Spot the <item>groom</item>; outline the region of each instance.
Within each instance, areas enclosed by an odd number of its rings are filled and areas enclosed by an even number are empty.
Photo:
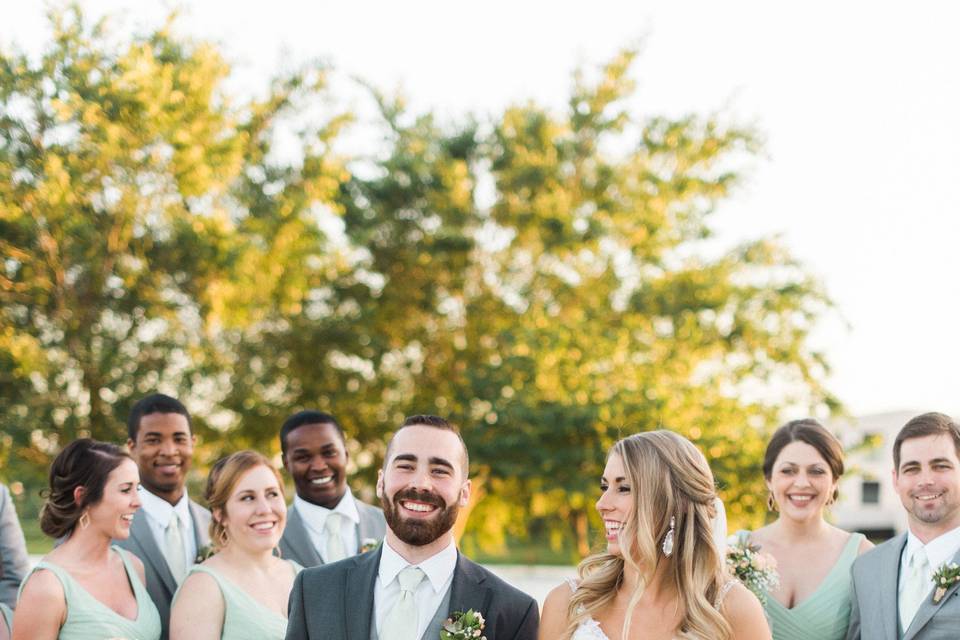
[[[960,637],[960,582],[952,581],[943,590],[935,588],[934,575],[943,565],[960,562],[960,426],[948,416],[938,413],[927,413],[911,419],[898,434],[894,444],[894,485],[908,514],[909,531],[871,550],[855,561],[853,568],[852,610],[847,640],[955,640]]]
[[[420,415],[407,418],[388,445],[384,466],[378,475],[377,490],[387,522],[386,538],[380,550],[300,572],[290,595],[287,640],[439,640],[442,623],[455,612],[475,611],[486,619],[483,635],[489,640],[535,640],[540,616],[534,600],[458,553],[451,531],[459,510],[469,499],[468,455],[460,434],[449,422],[436,416]]]

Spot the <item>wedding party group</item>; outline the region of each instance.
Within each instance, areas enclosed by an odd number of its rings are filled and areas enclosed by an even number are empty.
[[[0,551],[3,563],[1,638],[19,640],[309,640],[957,640],[960,632],[960,425],[947,415],[927,412],[906,422],[892,445],[891,479],[907,515],[908,531],[875,547],[861,534],[832,526],[826,518],[844,471],[844,450],[838,439],[814,419],[794,420],[774,431],[762,463],[772,523],[725,538],[723,511],[708,460],[692,441],[666,429],[636,433],[618,440],[607,454],[595,505],[604,526],[605,544],[579,564],[576,578],[555,586],[540,607],[536,600],[465,556],[457,547],[452,527],[471,497],[468,450],[457,427],[438,415],[413,415],[394,427],[376,483],[377,505],[365,504],[350,491],[345,433],[334,416],[310,409],[293,414],[278,428],[282,462],[296,493],[288,502],[282,474],[263,453],[245,449],[215,462],[206,481],[202,506],[188,494],[186,483],[195,444],[189,410],[174,397],[155,393],[138,401],[129,413],[126,447],[82,438],[65,445],[51,466],[39,527],[56,542],[53,550],[31,568],[6,486],[0,492]]]

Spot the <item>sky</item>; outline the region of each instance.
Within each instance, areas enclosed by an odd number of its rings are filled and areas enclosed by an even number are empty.
[[[509,104],[531,100],[560,109],[568,96],[574,68],[600,65],[625,46],[638,45],[642,52],[633,72],[639,87],[632,104],[637,115],[721,114],[727,121],[755,125],[766,142],[743,187],[717,211],[715,222],[720,240],[730,244],[775,234],[825,286],[837,309],[819,327],[812,344],[825,351],[834,370],[827,384],[854,416],[897,410],[938,410],[960,416],[960,117],[960,38],[956,37],[960,6],[954,2],[849,2],[637,1],[490,0],[480,3],[432,0],[343,2],[275,0],[269,2],[190,0],[178,4],[137,0],[89,0],[81,4],[90,15],[121,14],[121,24],[137,27],[156,25],[171,8],[181,7],[181,31],[218,43],[235,67],[237,86],[254,88],[281,68],[319,56],[341,74],[358,76],[383,89],[402,89],[414,110],[434,110],[449,117],[491,114]],[[0,44],[39,50],[47,34],[41,1],[0,0]]]

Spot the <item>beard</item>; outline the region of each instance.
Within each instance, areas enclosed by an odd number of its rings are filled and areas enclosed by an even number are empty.
[[[446,533],[452,528],[457,518],[460,507],[456,502],[448,507],[442,497],[430,492],[410,489],[398,491],[391,500],[384,494],[381,498],[381,503],[387,525],[400,540],[412,546],[424,546],[433,542]],[[399,511],[399,501],[408,499],[436,506],[438,510],[435,516],[429,519],[422,519],[404,518]]]

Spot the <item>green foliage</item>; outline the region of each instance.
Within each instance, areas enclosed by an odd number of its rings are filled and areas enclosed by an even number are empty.
[[[328,93],[326,68],[315,64],[275,80],[263,99],[241,100],[225,91],[229,67],[211,45],[177,37],[172,21],[155,32],[116,43],[105,23],[88,28],[77,8],[51,15],[55,40],[36,64],[20,53],[0,53],[0,402],[6,474],[35,489],[58,446],[80,435],[123,441],[125,413],[136,397],[159,388],[178,395],[194,410],[203,442],[198,467],[242,446],[277,452],[276,432],[285,416],[304,406],[331,411],[345,423],[360,492],[369,491],[389,433],[406,413],[438,412],[461,424],[471,452],[476,500],[463,544],[491,555],[505,551],[508,541],[532,536],[549,542],[551,553],[584,554],[605,452],[619,436],[663,425],[692,438],[709,457],[736,526],[762,519],[763,486],[759,466],[765,436],[783,407],[836,406],[822,384],[827,364],[809,347],[808,334],[828,302],[820,288],[774,239],[760,239],[729,249],[712,239],[712,212],[742,181],[742,167],[757,150],[756,134],[713,117],[641,117],[627,108],[635,53],[628,50],[592,73],[578,72],[566,110],[558,114],[535,104],[514,105],[491,121],[440,122],[431,114],[409,114],[400,99],[370,92],[381,114],[382,151],[371,158],[339,154],[353,117]]]

